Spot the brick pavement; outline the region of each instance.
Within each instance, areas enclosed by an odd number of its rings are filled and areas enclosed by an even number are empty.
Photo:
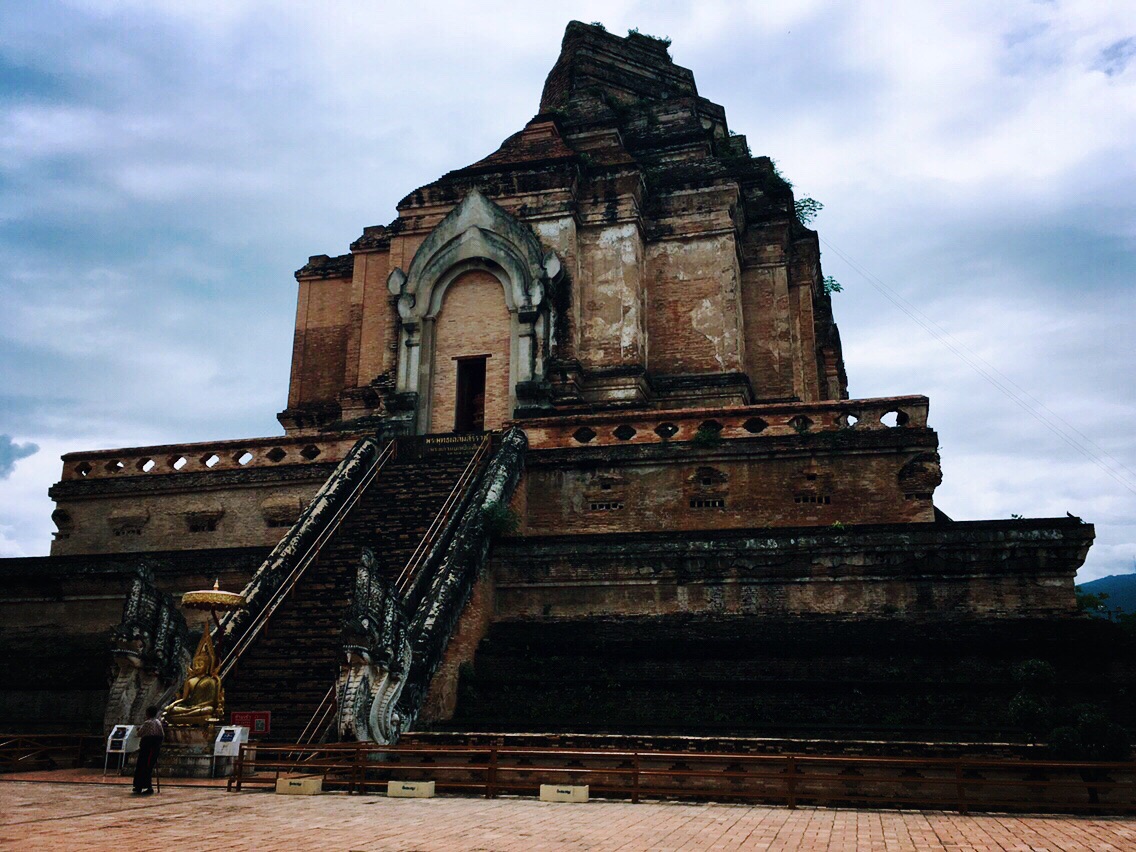
[[[212,788],[169,786],[159,795],[137,799],[117,785],[9,781],[0,785],[0,849],[103,850],[305,850],[485,850],[536,852],[540,850],[757,850],[1022,850],[1126,850],[1136,850],[1136,819],[1058,816],[958,815],[949,813],[777,808],[726,804],[642,803],[596,801],[583,805],[546,804],[532,799],[447,798],[407,800],[333,794],[312,797],[278,796],[267,793],[226,793]]]

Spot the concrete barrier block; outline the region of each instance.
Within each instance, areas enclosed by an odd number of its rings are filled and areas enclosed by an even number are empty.
[[[430,798],[435,796],[435,781],[404,781],[390,780],[387,786],[387,797],[420,798]]]
[[[288,774],[277,777],[275,792],[279,794],[304,795],[314,795],[322,792],[322,775],[308,775]]]
[[[552,785],[542,784],[540,788],[540,801],[559,802],[582,803],[589,801],[589,785]]]

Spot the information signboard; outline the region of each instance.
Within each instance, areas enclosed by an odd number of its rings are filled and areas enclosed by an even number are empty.
[[[247,727],[253,736],[268,735],[271,731],[271,711],[233,711],[231,715],[231,725]]]
[[[140,738],[136,725],[114,725],[107,738],[104,762],[104,775],[106,774],[109,763],[110,756],[116,753],[119,757],[119,772],[123,768],[127,755],[137,752],[140,747]]]
[[[137,727],[133,725],[116,725],[108,735],[106,751],[110,753],[132,753],[138,751],[140,747],[140,738],[137,732]]]
[[[215,740],[213,757],[238,757],[240,745],[248,741],[249,729],[243,726],[225,726],[220,729]]]

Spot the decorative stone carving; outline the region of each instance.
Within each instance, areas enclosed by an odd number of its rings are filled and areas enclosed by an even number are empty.
[[[166,704],[179,687],[181,678],[190,659],[189,632],[184,618],[170,595],[160,592],[157,588],[152,570],[143,564],[138,569],[125,602],[122,621],[111,634],[112,665],[108,702],[104,717],[104,725],[107,729],[117,724],[142,722],[146,706]]]
[[[371,549],[363,548],[350,608],[343,625],[342,641],[347,663],[337,682],[340,739],[345,740],[368,741],[386,744],[396,741],[401,731],[401,719],[393,710],[405,684],[405,676],[411,662],[411,649],[407,633],[407,622],[395,590],[380,577]]]
[[[183,512],[187,527],[190,532],[209,532],[214,531],[225,512],[224,508],[220,503],[200,501],[186,507]]]
[[[272,527],[290,527],[295,523],[303,509],[303,501],[298,495],[271,496],[261,503],[261,512],[267,524]]]
[[[939,456],[937,452],[926,452],[920,454],[903,465],[898,474],[898,480],[901,490],[906,494],[931,494],[942,481],[942,475]]]
[[[107,522],[114,537],[133,536],[140,535],[142,530],[149,520],[149,513],[148,508],[144,506],[127,507],[113,512],[107,516]]]
[[[68,539],[75,528],[74,520],[68,511],[58,508],[52,512],[51,519],[58,529],[53,535],[53,539],[57,541]]]
[[[445,649],[479,574],[486,564],[492,536],[484,520],[492,507],[507,507],[523,471],[527,438],[521,429],[513,427],[504,434],[498,450],[489,464],[473,498],[461,514],[450,540],[438,542],[427,556],[421,573],[430,585],[419,594],[410,596],[420,602],[411,611],[409,631],[413,649],[411,664],[406,676],[407,684],[398,701],[402,727],[409,730],[423,707],[431,678],[441,662]]]

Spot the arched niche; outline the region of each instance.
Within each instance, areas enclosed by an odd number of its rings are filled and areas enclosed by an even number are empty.
[[[443,307],[447,288],[469,271],[489,273],[499,282],[509,319],[509,364],[510,410],[515,406],[517,385],[543,382],[549,347],[549,336],[555,322],[550,291],[562,268],[553,252],[545,252],[531,230],[474,189],[433,230],[416,252],[407,271],[396,268],[388,278],[388,289],[397,298],[399,325],[397,392],[417,394],[416,430],[420,433],[429,431],[435,387],[436,321]]]
[[[441,293],[441,307],[432,323],[423,326],[424,335],[434,335],[423,348],[434,352],[430,381],[432,389],[427,431],[437,433],[451,430],[465,432],[499,428],[512,417],[516,404],[514,389],[516,381],[516,313],[508,310],[499,271],[487,268],[482,264],[462,264]]]

